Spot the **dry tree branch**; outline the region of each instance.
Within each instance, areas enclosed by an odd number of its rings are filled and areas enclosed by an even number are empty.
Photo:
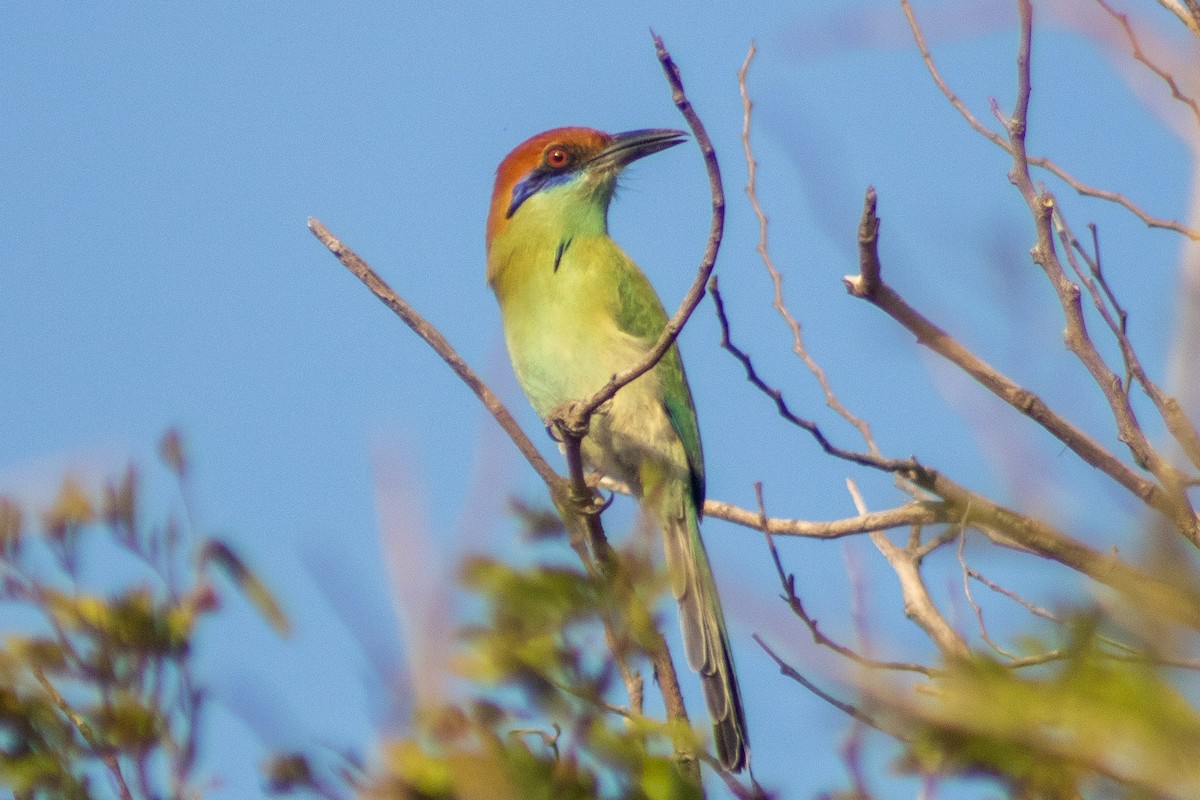
[[[879,722],[861,710],[851,704],[836,698],[822,690],[806,678],[797,670],[780,657],[758,634],[753,634],[752,638],[776,664],[782,674],[799,683],[815,695],[852,718],[862,723],[896,738],[901,741],[906,741],[907,737],[895,731],[890,731]]]
[[[887,560],[900,582],[905,615],[920,627],[925,632],[946,658],[968,658],[970,650],[964,639],[949,624],[934,603],[920,572],[920,562],[916,555],[916,547],[901,548],[894,544],[883,532],[875,531],[870,533],[871,540]],[[859,514],[867,513],[865,504],[853,480],[847,478],[847,485]]]
[[[688,123],[701,150],[710,182],[713,214],[705,250],[696,278],[677,311],[668,322],[655,345],[635,364],[614,376],[592,396],[570,402],[551,414],[550,425],[558,434],[563,445],[569,471],[570,493],[555,500],[557,504],[569,499],[579,513],[564,515],[575,520],[575,525],[568,524],[576,551],[584,557],[582,540],[586,539],[606,578],[611,581],[622,581],[617,574],[617,560],[608,545],[599,520],[599,513],[603,508],[583,474],[582,441],[587,434],[591,416],[620,389],[653,368],[674,343],[678,334],[702,298],[707,280],[712,271],[718,253],[724,225],[724,195],[715,149],[685,93],[678,68],[660,38],[652,33],[656,53],[672,91],[672,99]],[[687,721],[686,710],[669,650],[661,634],[657,634],[649,655],[671,719]],[[680,754],[699,781],[698,763],[691,754]]]
[[[1060,563],[1146,603],[1188,626],[1200,630],[1200,597],[1190,590],[1170,584],[1131,566],[1114,555],[1096,551],[1042,520],[1018,513],[962,486],[938,471],[922,464],[899,473],[920,488],[939,497],[960,514],[962,524],[976,526],[1003,545],[1028,550]],[[878,246],[879,219],[876,214],[875,190],[868,188],[859,233],[861,273],[845,279],[849,292],[872,302],[918,334],[918,341],[940,352],[930,342],[950,347],[959,354],[970,355],[958,342],[913,310],[882,280]],[[1002,398],[1024,413],[1037,396],[1022,389]],[[1161,499],[1162,489],[1130,472],[1133,479],[1149,486],[1149,496]],[[1124,464],[1107,454],[1121,471],[1128,472]],[[970,363],[992,369],[976,359]]]
[[[1100,552],[1073,538],[1043,520],[1020,514],[958,484],[939,472],[926,468],[909,477],[915,484],[939,496],[962,513],[962,523],[979,528],[1001,545],[1037,554],[1062,564],[1122,593],[1170,618],[1200,631],[1200,597],[1192,590],[1155,577],[1123,561],[1117,554]]]
[[[761,482],[756,482],[755,491],[759,506],[759,526],[765,537],[783,592],[781,597],[795,615],[805,623],[817,645],[826,647],[861,666],[876,669],[916,672],[928,676],[933,676],[937,671],[922,664],[907,662],[882,661],[864,656],[851,648],[840,644],[826,635],[820,630],[818,621],[809,615],[795,590],[795,575],[786,572],[772,534],[769,529]]]
[[[822,539],[831,539],[871,532],[910,526],[952,522],[957,518],[953,509],[944,503],[916,501],[891,509],[843,519],[825,522],[795,519],[769,518],[764,521],[753,511],[721,501],[707,500],[705,504],[705,517],[720,519],[775,535],[793,536]]]
[[[673,100],[691,128],[704,157],[712,192],[713,217],[705,251],[694,283],[656,343],[641,360],[613,378],[591,397],[569,403],[553,414],[549,426],[560,434],[568,467],[568,477],[564,479],[549,466],[500,401],[456,353],[441,333],[387,286],[365,262],[328,232],[319,221],[309,218],[309,229],[382,301],[437,352],[481,400],[544,481],[567,526],[571,544],[589,572],[604,578],[618,596],[639,602],[608,543],[599,518],[604,507],[585,477],[581,449],[591,415],[621,388],[654,367],[669,348],[701,299],[719,249],[724,220],[724,196],[715,151],[683,88],[678,69],[660,38],[652,33],[657,55],[672,90]],[[668,719],[687,723],[688,718],[672,657],[661,632],[656,631],[647,652],[664,699]],[[642,691],[640,677],[624,663],[623,637],[619,636],[617,621],[602,612],[607,641],[626,684],[632,703],[637,703]],[[681,762],[699,784],[699,760],[694,753],[679,752]]]
[[[914,501],[892,509],[831,521],[814,521],[770,517],[765,520],[766,532],[776,535],[823,539],[834,539],[884,529],[953,522],[959,519],[956,511],[946,504],[935,501]],[[709,498],[704,503],[704,517],[719,519],[758,531],[763,530],[764,523],[759,513],[730,503]],[[602,476],[598,483],[599,487],[627,495],[632,493],[627,485],[608,476]]]
[[[1124,207],[1149,227],[1174,231],[1193,240],[1200,241],[1200,231],[1189,227],[1177,221],[1160,219],[1151,215],[1122,194],[1094,187],[1080,181],[1047,157],[1026,156],[1028,164],[1047,170],[1066,183],[1079,194],[1115,203]],[[1006,152],[1012,153],[1009,143],[1005,138],[981,123],[956,93],[951,89],[938,70],[925,40],[924,35],[908,0],[901,0],[901,7],[906,17],[924,64],[938,88],[969,125],[978,133]]]
[[[1035,604],[1016,593],[992,581],[973,568],[967,566],[966,571],[970,578],[978,581],[990,589],[1016,602],[1035,616],[1051,621],[1057,622],[1059,618],[1051,612]]]
[[[330,251],[415,333],[423,339],[473,391],[545,483],[570,532],[571,545],[589,571],[595,572],[597,563],[601,564],[610,579],[616,570],[616,557],[607,546],[604,529],[600,528],[599,506],[594,503],[595,495],[583,479],[583,469],[575,449],[576,462],[572,464],[569,451],[568,458],[572,481],[565,480],[553,470],[502,402],[462,358],[437,328],[391,288],[359,255],[340,241],[316,219],[309,218],[307,227]],[[660,634],[661,649],[651,656],[669,715],[674,720],[687,720],[683,697],[670,655]],[[636,704],[642,693],[642,678],[629,665],[615,619],[606,613],[600,615],[604,622],[606,642],[612,651],[632,704]],[[580,486],[586,487],[586,495],[577,490]]]
[[[873,187],[869,187],[865,195],[863,217],[860,227],[860,275],[843,278],[848,292],[875,305],[913,333],[918,342],[957,366],[990,391],[1018,411],[1032,419],[1066,445],[1087,463],[1101,470],[1140,499],[1160,511],[1171,520],[1187,521],[1178,512],[1176,500],[1160,486],[1138,474],[1093,438],[1047,406],[1040,397],[1001,373],[974,354],[956,339],[913,308],[882,279],[878,245],[879,218],[876,213],[877,196]]]
[[[1145,66],[1167,85],[1171,92],[1173,98],[1189,107],[1199,123],[1200,121],[1200,106],[1195,99],[1183,93],[1180,89],[1173,75],[1152,61],[1142,49],[1139,41],[1127,14],[1117,11],[1104,0],[1095,0],[1098,4],[1119,23],[1131,48],[1131,56]]]
[[[475,394],[508,435],[540,477],[553,491],[563,480],[549,465],[506,407],[459,355],[440,332],[401,297],[364,261],[352,250],[331,234],[323,224],[314,218],[309,218],[307,223],[310,230],[336,257],[412,330],[428,344]]]
[[[570,404],[557,414],[559,425],[574,436],[578,431],[580,439],[585,434],[590,416],[604,403],[611,399],[618,390],[652,369],[669,349],[703,297],[706,284],[715,264],[723,233],[725,208],[723,185],[715,150],[703,124],[685,93],[678,68],[660,37],[651,31],[657,55],[672,90],[672,99],[692,131],[703,157],[712,196],[712,216],[709,235],[696,277],[676,312],[668,321],[654,346],[637,362],[614,376],[593,395]]]
[[[641,602],[619,570],[617,556],[609,545],[599,522],[601,507],[583,476],[583,469],[576,446],[574,462],[567,454],[572,480],[564,479],[551,468],[500,400],[468,365],[440,332],[398,294],[357,254],[331,234],[317,219],[309,218],[308,229],[369,289],[435,351],[474,392],[545,483],[568,528],[571,546],[593,576],[603,576],[614,588],[614,594],[632,602]],[[670,720],[689,722],[674,662],[661,632],[657,631],[648,652]],[[605,631],[605,641],[611,651],[634,709],[639,704],[642,693],[642,678],[629,664],[619,623],[607,609],[600,609]],[[697,761],[692,753],[679,753],[698,782]],[[586,495],[577,491],[580,486],[586,487]]]
[[[1052,220],[1053,225],[1072,271],[1087,290],[1095,307],[1118,343],[1126,371],[1120,388],[1127,394],[1131,391],[1136,371],[1140,372],[1140,362],[1128,336],[1128,314],[1121,306],[1104,277],[1101,269],[1098,245],[1098,232],[1094,223],[1089,224],[1096,253],[1094,258],[1083,247],[1075,236],[1060,208],[1056,208]],[[1089,268],[1086,273],[1080,265],[1080,257]]]
[[[1154,666],[1195,671],[1200,671],[1200,659],[1178,658],[1143,652],[1132,646],[1109,636],[1097,635],[1096,640],[1118,652],[1101,652],[1105,658],[1124,662],[1149,664]],[[1022,606],[1033,615],[1059,625],[1064,624],[1064,619],[989,579],[977,570],[963,563],[965,577],[979,582],[988,588]],[[1055,649],[1044,653],[1016,658],[1004,664],[1011,668],[1023,668],[1043,664],[1062,659],[1067,653],[1061,649]]]
[[[1011,661],[1016,661],[1018,657],[995,642],[988,631],[982,609],[976,601],[970,588],[970,572],[964,554],[966,535],[965,529],[959,529],[958,534],[958,545],[956,553],[961,569],[963,581],[963,591],[975,615],[981,637],[996,653]]]
[[[625,586],[617,566],[617,558],[609,546],[599,521],[600,508],[590,487],[583,496],[576,490],[579,484],[585,485],[581,462],[569,463],[574,480],[563,479],[550,467],[503,404],[453,348],[441,333],[395,292],[356,253],[333,236],[318,220],[310,218],[307,225],[315,236],[386,305],[436,352],[475,393],[545,482],[567,525],[572,546],[590,572],[605,575],[622,597],[633,599],[632,589]],[[688,719],[676,671],[664,639],[659,632],[649,655],[655,671],[669,719],[684,721]],[[613,655],[633,705],[642,694],[641,677],[628,665],[618,622],[606,612],[601,614],[607,643]],[[692,770],[697,762],[692,754],[681,754]]]
[[[858,431],[872,455],[881,456],[867,421],[855,415],[844,406],[834,392],[825,372],[808,351],[804,341],[802,327],[798,320],[792,315],[783,300],[782,276],[768,250],[768,219],[757,196],[757,163],[750,144],[751,121],[753,104],[748,91],[747,76],[750,65],[756,53],[756,47],[752,41],[744,62],[738,73],[738,83],[743,106],[743,124],[741,137],[748,174],[745,192],[758,222],[759,236],[756,251],[768,273],[773,287],[773,307],[782,318],[791,332],[793,353],[799,357],[821,386],[827,406],[834,411]]]
[[[1146,373],[1127,333],[1125,312],[1117,301],[1101,270],[1095,225],[1091,225],[1096,253],[1094,257],[1088,254],[1074,236],[1060,209],[1055,208],[1054,223],[1068,261],[1073,271],[1088,291],[1096,308],[1108,326],[1120,349],[1125,367],[1125,380],[1121,386],[1127,404],[1132,382],[1136,381],[1155,406],[1167,428],[1192,464],[1200,469],[1200,433],[1184,413],[1177,399],[1165,393]],[[1075,256],[1077,252],[1088,266],[1088,272],[1084,272]],[[1117,320],[1112,317],[1113,311],[1117,314]]]
[[[1104,653],[1106,657],[1116,660],[1145,663],[1166,667],[1196,671],[1200,669],[1200,659],[1171,658],[1158,654],[1145,653],[1130,645],[1109,636],[1097,635],[1097,641],[1120,652],[1112,653]],[[977,570],[968,566],[965,573],[972,579],[979,582],[988,588],[1022,606],[1033,615],[1059,625],[1065,622],[1057,615],[1033,603],[1027,599],[987,578]],[[1026,659],[1019,663],[1015,662],[1009,666],[1024,666],[1035,663]],[[1046,661],[1055,659],[1046,657]]]
[[[1194,2],[1189,2],[1187,8],[1177,0],[1158,0],[1159,4],[1177,16],[1189,30],[1194,35],[1200,37],[1200,9],[1197,9]]]
[[[822,436],[818,425],[790,413],[780,391],[760,380],[748,356],[729,342],[729,325],[717,286],[710,280],[710,288],[722,327],[722,345],[737,357],[746,369],[749,381],[774,400],[784,418],[812,434],[825,451],[837,457],[897,475],[945,501],[946,510],[938,509],[939,521],[956,521],[979,528],[1003,546],[1040,554],[1118,590],[1164,606],[1165,613],[1194,628],[1200,629],[1200,599],[1187,590],[1175,587],[1124,563],[1117,557],[1094,550],[1042,520],[1016,512],[967,489],[938,471],[911,459],[890,459],[839,449]],[[859,230],[861,274],[846,279],[852,293],[869,291],[899,299],[882,280],[877,245],[879,220],[875,212],[875,191],[869,188],[864,204],[863,217]],[[756,515],[744,509],[714,507],[715,517],[727,513],[730,520],[753,528]],[[771,533],[784,533],[792,525],[771,520]],[[950,341],[950,337],[917,314],[915,318]],[[797,535],[807,535],[809,530],[796,525]],[[1152,482],[1143,481],[1151,492],[1159,489]],[[1109,455],[1120,470],[1127,470],[1126,466]],[[821,529],[810,529],[813,534],[820,535]],[[925,502],[916,506],[929,508]],[[1143,480],[1130,473],[1137,482]]]
[[[709,291],[713,298],[715,309],[722,332],[721,347],[729,351],[742,365],[750,382],[774,401],[779,413],[784,419],[808,432],[827,454],[865,466],[892,473],[900,473],[918,466],[913,459],[888,459],[878,454],[847,450],[833,444],[816,423],[793,413],[788,406],[780,390],[765,383],[757,373],[750,356],[732,342],[730,332],[730,324],[725,311],[717,277],[713,276],[709,283]]]
[[[1117,426],[1118,438],[1127,446],[1136,462],[1151,472],[1160,484],[1159,491],[1145,500],[1165,515],[1179,531],[1195,545],[1200,546],[1200,520],[1192,506],[1184,488],[1184,476],[1151,445],[1135,415],[1127,393],[1121,390],[1121,380],[1107,365],[1089,336],[1080,300],[1080,289],[1065,273],[1055,247],[1052,219],[1057,204],[1052,195],[1035,187],[1030,172],[1030,166],[1025,144],[1031,88],[1031,60],[1033,9],[1030,0],[1018,0],[1020,23],[1020,41],[1017,59],[1017,98],[1012,115],[1005,122],[1013,165],[1008,177],[1021,194],[1032,216],[1037,236],[1031,258],[1045,273],[1059,299],[1066,326],[1064,337],[1067,347],[1085,367],[1106,398]]]
[[[912,527],[913,538],[909,545],[919,563],[930,553],[958,537],[958,532],[965,529],[965,523],[961,514],[953,527],[947,527],[938,535],[924,544],[920,544],[919,534],[921,526],[915,523]],[[989,532],[984,530],[985,535]]]

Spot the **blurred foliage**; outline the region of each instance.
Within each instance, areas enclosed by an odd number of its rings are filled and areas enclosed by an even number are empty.
[[[133,468],[95,494],[68,477],[50,508],[33,517],[13,500],[0,497],[0,594],[6,607],[34,611],[37,620],[7,634],[0,655],[0,781],[18,798],[199,798],[204,781],[195,774],[205,693],[192,677],[196,628],[220,610],[222,587],[233,585],[282,636],[290,623],[268,588],[224,541],[194,536],[186,489],[187,461],[178,435],[165,436],[160,455],[182,486],[185,514],[148,527],[139,508],[140,477]],[[563,563],[562,530],[544,511],[520,504],[513,508],[532,546],[555,556],[520,567],[476,555],[461,564],[460,583],[479,600],[452,667],[461,680],[455,700],[418,710],[405,733],[386,742],[369,768],[345,753],[335,765],[308,752],[277,753],[264,767],[265,789],[274,796],[416,800],[595,798],[618,800],[692,800],[703,796],[677,754],[701,750],[704,738],[688,727],[654,720],[632,701],[622,674],[645,674],[667,583],[638,537],[615,556],[619,573]],[[1083,610],[1054,624],[1062,641],[1025,640],[1030,665],[1018,668],[978,651],[966,660],[948,662],[916,691],[868,679],[851,686],[863,710],[903,745],[899,768],[931,780],[986,777],[1008,797],[1053,799],[1087,797],[1200,798],[1200,717],[1177,677],[1195,672],[1163,627],[1139,623],[1138,609]],[[112,586],[91,586],[83,577],[101,539],[129,557],[139,573]],[[852,790],[828,797],[871,798],[857,770],[862,729],[853,736]]]
[[[486,798],[621,798],[653,800],[689,800],[702,794],[678,763],[676,752],[697,747],[700,741],[691,729],[653,720],[632,708],[615,706],[613,697],[627,698],[612,651],[632,668],[645,667],[645,646],[653,621],[648,611],[666,585],[650,563],[631,551],[622,557],[621,568],[632,582],[607,580],[578,568],[544,564],[518,569],[490,558],[474,557],[464,563],[460,580],[483,601],[482,620],[463,629],[464,644],[456,671],[468,681],[475,698],[464,703],[420,712],[412,736],[389,744],[380,773],[363,792],[366,798],[437,798],[471,800]],[[554,527],[524,507],[519,513],[537,539],[549,535]],[[607,647],[603,623],[604,619],[636,621],[619,628],[614,648]],[[613,585],[638,585],[648,591],[621,595]]]
[[[186,525],[172,517],[156,527],[144,525],[139,514],[140,475],[131,467],[95,497],[75,478],[66,477],[53,504],[34,522],[15,500],[0,497],[0,601],[18,623],[7,625],[0,657],[0,784],[11,788],[14,798],[198,798],[195,770],[200,745],[198,726],[206,701],[205,690],[193,679],[194,639],[198,625],[219,611],[221,592],[212,570],[216,567],[255,604],[278,630],[286,631],[287,620],[267,589],[226,543],[190,535],[194,525],[186,512]],[[160,454],[186,494],[186,460],[180,436],[172,430],[162,439]],[[101,553],[105,564],[129,564],[132,577],[99,582],[87,568]]]
[[[1067,640],[1052,650],[1060,657],[1040,666],[1017,669],[981,654],[948,665],[928,691],[899,695],[872,690],[877,702],[908,739],[905,767],[929,776],[992,776],[1008,787],[1010,796],[1022,798],[1074,798],[1085,796],[1200,798],[1200,714],[1172,684],[1169,668],[1146,653],[1113,653],[1112,639],[1099,633],[1100,616],[1090,611],[1075,616],[1066,627]]]

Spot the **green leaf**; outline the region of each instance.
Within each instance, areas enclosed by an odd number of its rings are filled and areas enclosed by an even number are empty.
[[[212,564],[221,570],[239,589],[280,636],[289,636],[291,631],[290,624],[282,608],[264,584],[257,576],[229,546],[222,542],[210,540],[201,548],[200,559],[202,565]]]

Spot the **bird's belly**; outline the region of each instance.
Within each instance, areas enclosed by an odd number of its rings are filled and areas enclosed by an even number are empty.
[[[639,380],[624,388],[592,418],[588,436],[583,443],[583,456],[595,470],[626,483],[636,495],[641,496],[645,466],[653,464],[659,472],[663,470],[686,472],[686,457],[678,437],[656,392],[637,392]]]
[[[616,330],[587,329],[577,323],[569,329],[559,327],[558,335],[515,347],[509,341],[509,350],[513,357],[514,372],[538,415],[546,421],[566,402],[585,399],[601,388],[613,375],[633,365],[646,351],[645,343]],[[593,415],[583,446],[583,457],[595,470],[625,483],[637,494],[641,494],[641,470],[648,461],[660,465],[686,465],[686,457],[663,404],[656,371],[652,370],[620,390]]]

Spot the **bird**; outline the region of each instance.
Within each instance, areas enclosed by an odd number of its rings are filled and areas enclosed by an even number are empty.
[[[516,378],[536,412],[548,424],[555,409],[591,396],[618,373],[634,365],[655,345],[669,318],[647,276],[608,234],[607,213],[622,171],[634,161],[682,143],[688,134],[673,129],[643,129],[611,134],[584,127],[562,127],[536,134],[515,148],[498,165],[486,228],[487,281],[498,301],[507,348]],[[670,585],[676,599],[688,666],[699,674],[713,725],[718,760],[724,769],[739,773],[747,764],[749,747],[745,716],[716,582],[699,530],[705,495],[705,473],[697,416],[677,345],[672,344],[654,368],[623,387],[593,415],[580,450],[590,469],[626,484],[661,530]]]

